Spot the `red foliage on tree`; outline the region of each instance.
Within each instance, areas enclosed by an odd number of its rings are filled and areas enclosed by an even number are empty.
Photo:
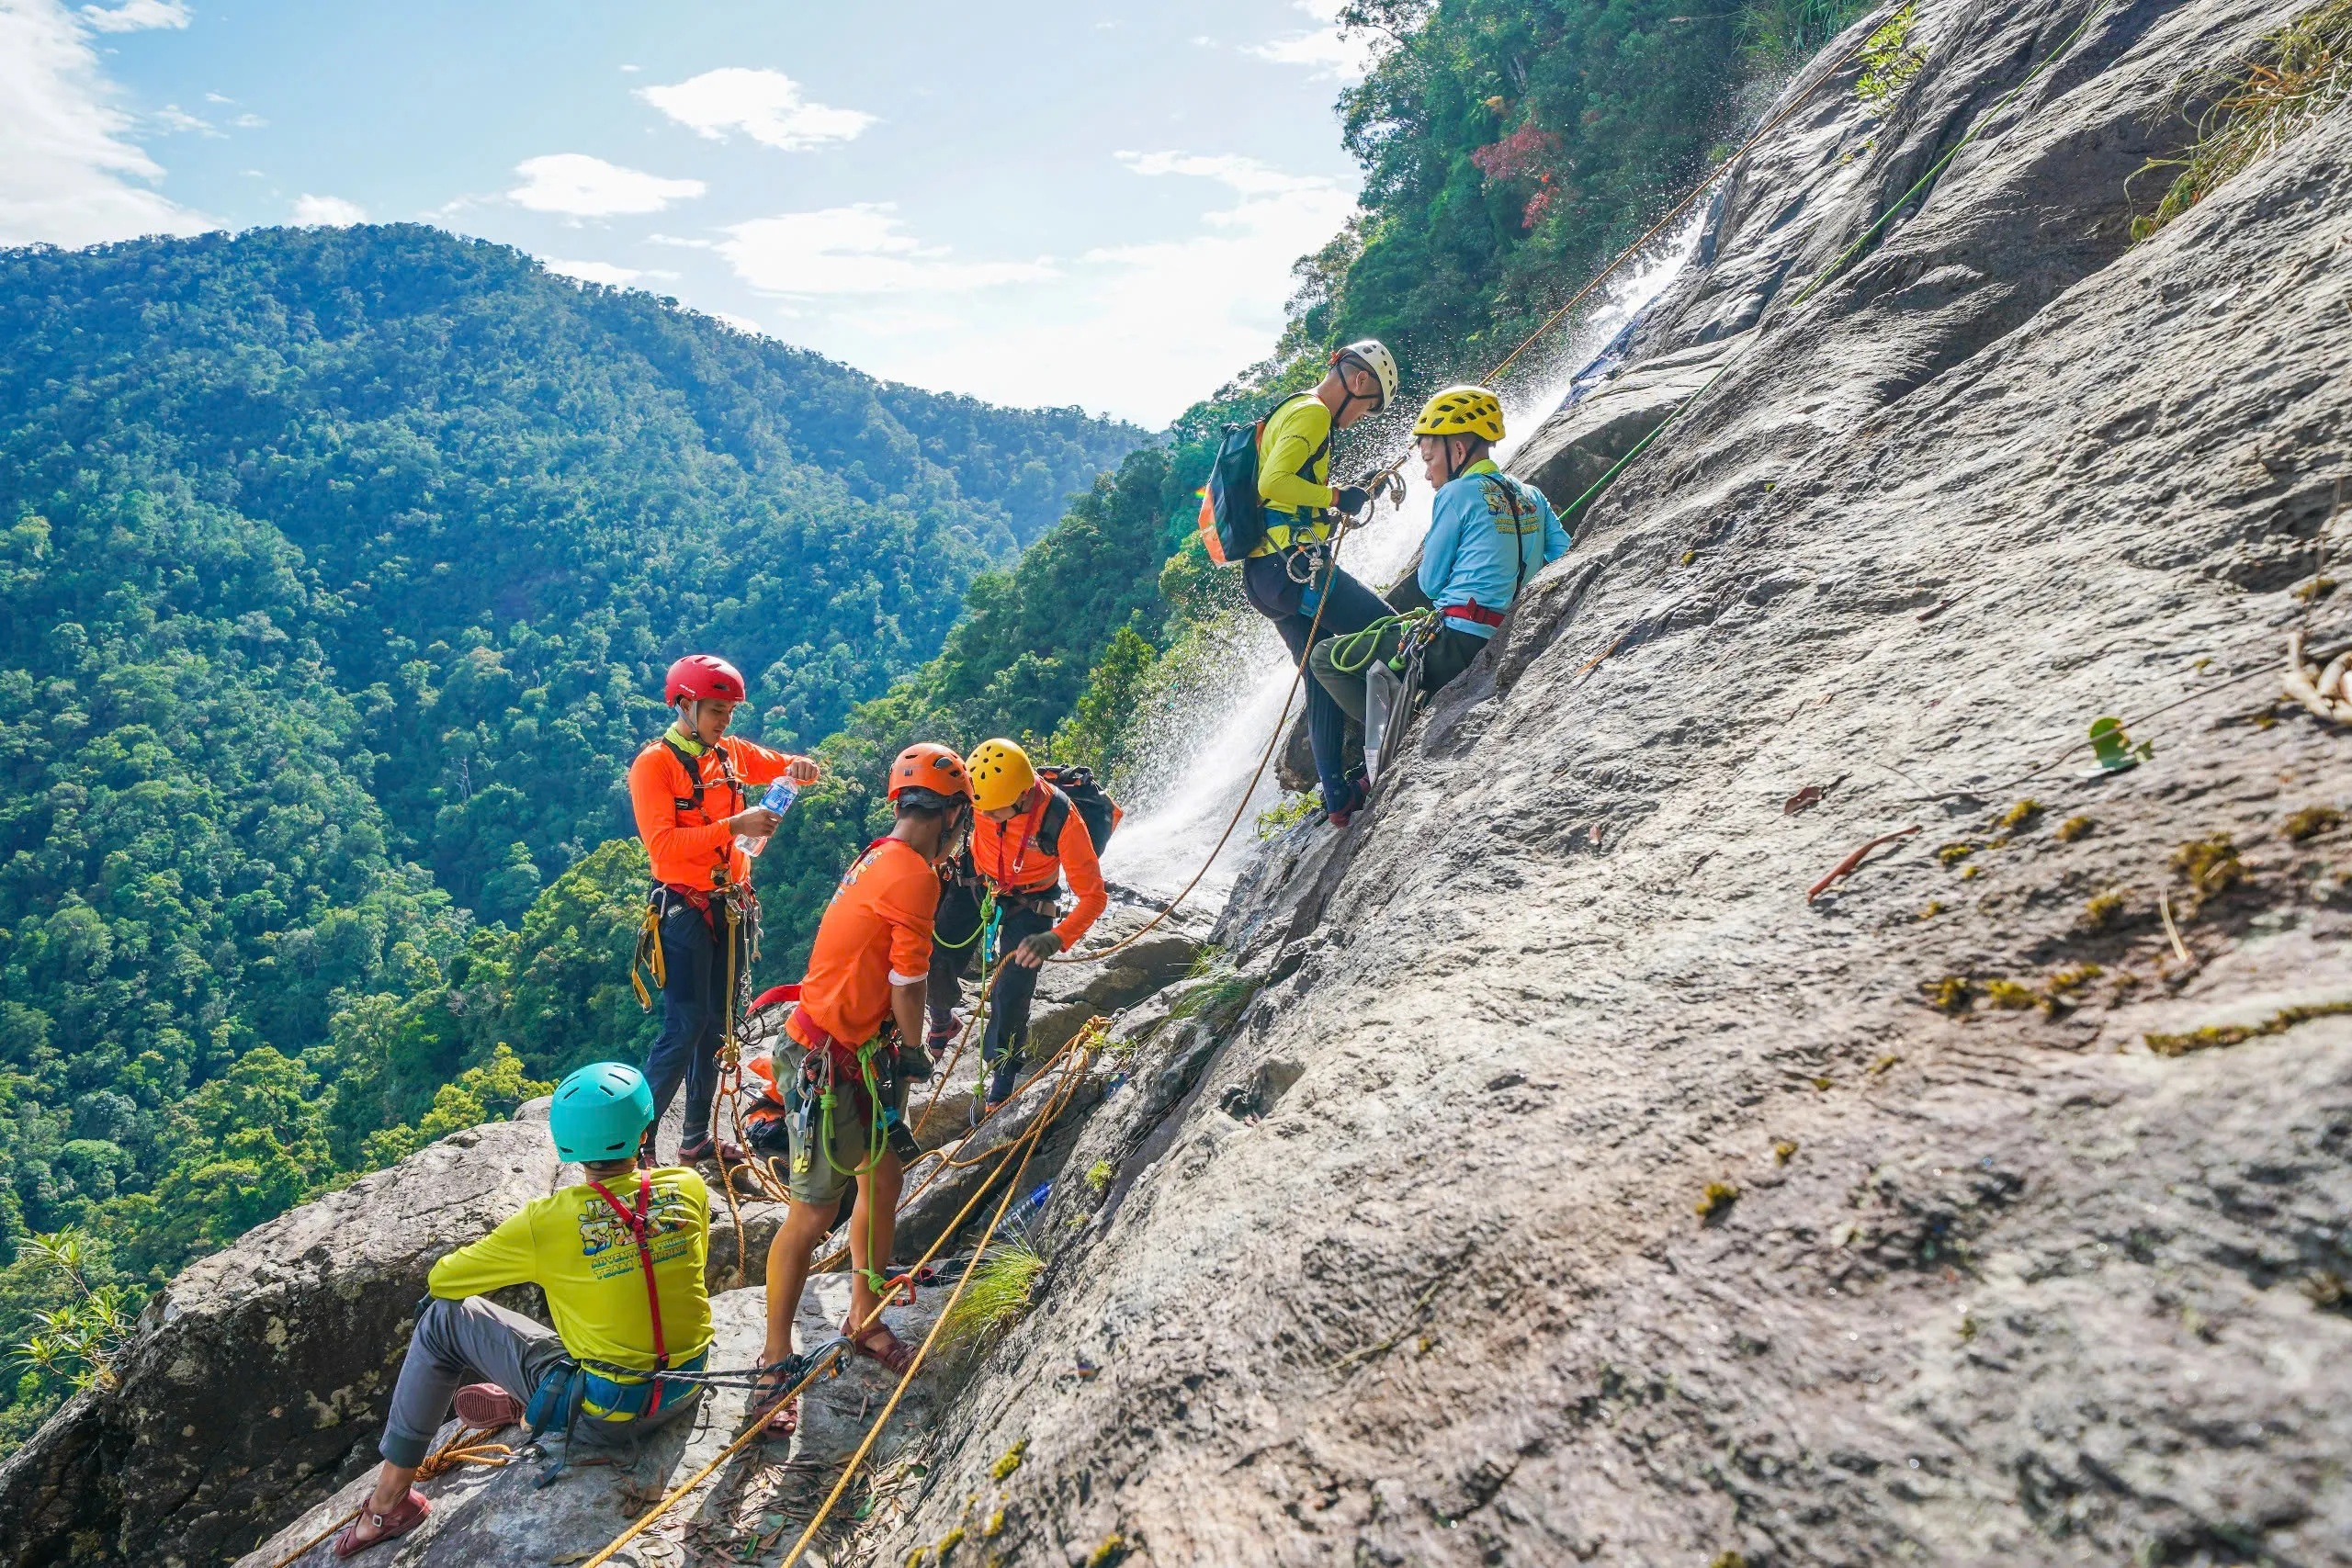
[[[1545,161],[1560,147],[1560,138],[1530,120],[1496,143],[1472,151],[1470,158],[1490,183],[1539,175]]]

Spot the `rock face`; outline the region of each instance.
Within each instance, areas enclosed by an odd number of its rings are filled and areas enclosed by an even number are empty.
[[[1706,254],[1645,323],[1632,367],[1708,348],[1724,375],[1614,486],[1477,667],[1431,704],[1367,815],[1331,849],[1278,840],[1222,928],[1264,987],[1189,1058],[1159,1111],[1114,1092],[1071,1160],[1118,1159],[1112,1189],[1061,1242],[1038,1305],[946,1414],[928,1501],[876,1550],[894,1562],[978,1508],[1005,1507],[1007,1563],[2352,1562],[2352,736],[2278,704],[2277,667],[2335,488],[2352,476],[2352,116],[2335,112],[2135,247],[2125,180],[2178,142],[2177,81],[2233,59],[2301,7],[2241,3],[1921,0],[1927,66],[1884,120],[1872,121],[1842,76],[1777,132],[1730,185]],[[1975,139],[1872,247],[1800,305],[1806,284],[1971,130]],[[2092,779],[2086,727],[2112,714],[2154,759]],[[1866,840],[1917,826],[1815,900],[1806,891]],[[2308,606],[2315,642],[2352,639],[2341,596]],[[1027,1461],[1000,1483],[989,1461],[1023,1438]]]
[[[289,1511],[373,1459],[372,1440],[432,1262],[549,1190],[558,1166],[543,1125],[510,1122],[452,1134],[394,1167],[253,1230],[227,1250],[192,1265],[150,1304],[121,1365],[119,1392],[79,1395],[0,1468],[0,1560],[20,1568],[90,1560],[178,1565],[214,1562],[246,1549]]]

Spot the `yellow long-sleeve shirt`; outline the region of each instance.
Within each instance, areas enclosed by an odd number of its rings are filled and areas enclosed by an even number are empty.
[[[1314,395],[1302,392],[1283,404],[1267,420],[1260,453],[1258,489],[1267,512],[1267,538],[1250,554],[1260,556],[1276,553],[1296,543],[1327,539],[1330,529],[1323,512],[1334,503],[1335,492],[1328,483],[1332,418],[1329,409]]]
[[[629,1229],[591,1185],[582,1183],[534,1201],[481,1239],[445,1255],[429,1271],[428,1291],[435,1298],[458,1299],[523,1283],[537,1283],[545,1292],[552,1322],[566,1349],[578,1358],[650,1372],[656,1360],[650,1311],[639,1254]],[[648,1212],[655,1280],[669,1363],[677,1366],[707,1348],[713,1337],[705,1278],[707,1253],[709,1194],[702,1178],[688,1167],[649,1171]],[[632,1175],[605,1184],[624,1206],[634,1207],[639,1180]]]

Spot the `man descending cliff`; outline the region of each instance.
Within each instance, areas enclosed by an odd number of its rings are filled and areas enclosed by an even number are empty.
[[[765,1150],[781,1144],[787,1159],[788,1213],[768,1254],[766,1364],[783,1362],[792,1352],[792,1324],[814,1249],[836,1223],[841,1198],[854,1179],[856,1196],[848,1229],[854,1273],[849,1333],[856,1351],[903,1373],[912,1354],[878,1318],[861,1330],[887,1288],[902,1165],[888,1141],[890,1123],[903,1115],[911,1064],[901,1059],[921,1052],[939,879],[936,869],[963,848],[972,823],[970,782],[962,760],[943,745],[917,744],[895,759],[887,786],[895,818],[891,833],[871,844],[849,867],[822,916],[795,1010],[784,1031],[806,1054],[797,1073],[784,1074],[780,1116],[753,1116],[752,1138]],[[789,1431],[796,1416],[788,1407],[771,1417],[772,1430]],[[762,1399],[782,1387],[780,1369],[761,1384]]]
[[[1107,905],[1107,897],[1090,827],[1069,796],[1051,782],[1040,778],[1023,749],[1009,739],[987,739],[972,752],[971,766],[976,818],[970,855],[978,874],[995,897],[1001,964],[986,998],[982,1060],[989,1072],[985,1108],[991,1111],[1012,1092],[1025,1047],[1035,991],[1043,961],[1080,942]],[[1077,904],[1067,917],[1057,920],[1065,869]]]
[[[1402,669],[1419,652],[1419,690],[1433,691],[1460,675],[1489,640],[1530,577],[1569,549],[1570,540],[1543,492],[1501,472],[1490,454],[1506,432],[1496,394],[1479,386],[1449,387],[1428,400],[1415,424],[1418,450],[1435,494],[1418,578],[1435,609],[1432,615],[1398,617],[1351,637],[1319,641],[1308,662],[1318,687],[1360,724],[1367,712],[1365,670],[1374,659]]]
[[[1396,394],[1399,372],[1392,354],[1377,341],[1364,340],[1337,350],[1320,384],[1281,403],[1264,421],[1258,454],[1259,493],[1264,506],[1265,537],[1243,563],[1245,593],[1253,606],[1274,624],[1295,660],[1307,657],[1310,626],[1317,641],[1356,631],[1393,613],[1380,595],[1329,563],[1330,510],[1354,516],[1370,504],[1370,493],[1360,487],[1329,487],[1331,434],[1385,406]],[[1306,716],[1324,807],[1340,824],[1361,802],[1363,784],[1349,776],[1342,759],[1345,716],[1319,684],[1308,682]]]
[[[820,776],[816,761],[724,735],[746,689],[736,667],[711,655],[692,655],[672,664],[665,683],[665,700],[677,713],[673,725],[634,761],[628,778],[635,821],[650,857],[652,880],[646,944],[658,953],[662,1004],[661,1027],[644,1065],[658,1122],[683,1082],[687,1094],[680,1162],[708,1161],[719,1152],[708,1126],[729,986],[747,976],[754,908],[749,860],[735,840],[739,834],[758,840],[775,832],[779,816],[752,802],[746,789],[783,779],[805,785]],[[741,1160],[741,1152],[729,1148],[728,1159]]]
[[[703,1386],[660,1375],[702,1370],[713,1336],[704,1278],[708,1242],[708,1192],[691,1168],[642,1169],[636,1154],[654,1117],[654,1100],[641,1074],[622,1063],[598,1063],[571,1072],[558,1087],[549,1108],[548,1129],[560,1159],[580,1164],[586,1180],[529,1203],[484,1237],[442,1257],[428,1275],[428,1292],[395,1385],[379,1445],[384,1462],[362,1514],[334,1541],[336,1556],[346,1557],[416,1529],[431,1509],[413,1481],[435,1434],[452,1411],[468,1426],[492,1429],[527,1418],[536,1429],[607,1432],[661,1426],[696,1408]],[[532,1283],[543,1290],[553,1329],[485,1300],[488,1292]]]

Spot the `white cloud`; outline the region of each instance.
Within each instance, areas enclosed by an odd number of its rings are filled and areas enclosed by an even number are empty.
[[[269,122],[263,117],[248,112],[238,116],[230,122],[232,126],[242,129],[259,129],[266,126]]]
[[[293,222],[302,225],[346,226],[368,222],[368,213],[357,204],[341,197],[303,193],[298,197],[293,208]]]
[[[551,273],[582,281],[617,288],[623,287],[647,275],[641,270],[599,261],[572,261],[543,257],[543,265]]]
[[[161,109],[147,117],[167,134],[194,131],[218,137],[219,133],[209,121],[185,111],[176,104],[167,104]]]
[[[617,165],[586,154],[562,153],[530,158],[516,165],[515,172],[525,183],[507,193],[509,199],[528,209],[582,218],[660,211],[674,200],[701,197],[707,186],[696,179],[670,179]]]
[[[715,246],[741,279],[757,291],[786,295],[887,295],[918,291],[937,294],[1046,279],[1057,275],[1049,259],[1023,262],[967,262],[954,260],[947,246],[926,246],[902,231],[893,203],[862,203],[852,206],[758,220],[726,227],[727,239]]]
[[[1245,46],[1243,52],[1276,63],[1306,67],[1316,76],[1354,81],[1365,76],[1376,54],[1378,39],[1367,30],[1351,38],[1343,36],[1336,23],[1342,0],[1295,0],[1295,8],[1309,15],[1318,26],[1254,46]]]
[[[1206,206],[1187,237],[1094,249],[1052,270],[1049,286],[1009,288],[984,310],[942,307],[936,291],[839,300],[795,335],[876,374],[922,386],[946,387],[1015,406],[1080,404],[1149,423],[1161,423],[1270,351],[1281,330],[1294,261],[1323,245],[1354,211],[1354,195],[1337,179],[1290,174],[1245,157],[1156,152],[1116,154],[1139,177],[1202,182],[1220,197]]]
[[[124,4],[110,8],[85,5],[81,11],[82,23],[92,30],[103,33],[120,33],[142,30],[187,28],[193,17],[184,0],[125,0]]]
[[[208,220],[147,187],[164,172],[142,150],[124,138],[134,122],[115,102],[116,88],[102,73],[84,28],[101,24],[78,18],[56,0],[14,0],[0,12],[0,245],[43,242],[74,246],[145,234],[195,232],[210,226]]]
[[[677,84],[639,89],[636,95],[705,138],[718,140],[736,130],[763,144],[784,151],[806,150],[831,141],[853,140],[876,122],[876,117],[862,111],[836,108],[804,101],[798,84],[776,71],[729,67],[707,72]]]

